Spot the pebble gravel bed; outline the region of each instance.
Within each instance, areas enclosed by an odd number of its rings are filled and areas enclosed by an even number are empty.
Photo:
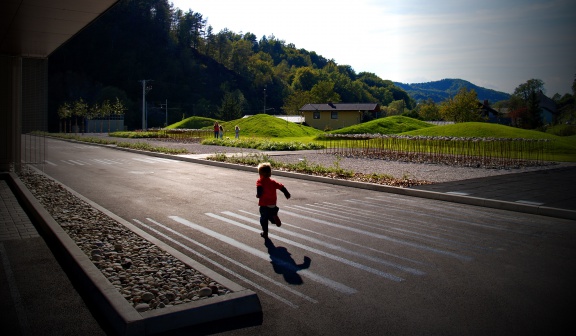
[[[41,174],[26,170],[19,174],[19,178],[41,204],[125,299],[139,312],[163,308],[231,293],[231,291],[197,271],[143,238],[74,195],[58,183]]]

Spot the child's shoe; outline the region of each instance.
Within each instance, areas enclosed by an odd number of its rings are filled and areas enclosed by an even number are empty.
[[[268,238],[268,233],[266,232],[261,232],[260,236],[264,238]]]

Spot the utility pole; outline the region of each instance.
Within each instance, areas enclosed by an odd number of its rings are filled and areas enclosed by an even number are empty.
[[[266,88],[264,88],[264,102],[263,113],[266,114]]]
[[[140,80],[142,84],[142,102],[143,100],[142,107],[142,129],[143,131],[147,130],[147,126],[146,101],[146,93],[152,89],[152,87],[151,86],[147,87],[146,84],[147,81],[149,82],[154,80]]]
[[[166,98],[165,104],[160,104],[161,108],[163,105],[165,108],[165,127],[167,127],[168,117],[168,115],[167,100]]]

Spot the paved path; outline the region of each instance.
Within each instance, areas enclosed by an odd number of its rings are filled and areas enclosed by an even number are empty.
[[[87,306],[69,278],[74,276],[65,272],[66,265],[57,251],[53,251],[34,227],[32,222],[18,201],[5,176],[0,181],[0,295],[2,334],[9,335],[30,334],[41,335],[61,335],[65,334],[98,335],[107,334],[105,325],[100,325],[97,310]],[[413,188],[463,197],[483,198],[506,203],[516,203],[531,207],[546,207],[560,211],[576,211],[576,167],[565,168],[444,183]]]

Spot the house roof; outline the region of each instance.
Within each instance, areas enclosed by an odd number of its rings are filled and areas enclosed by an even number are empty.
[[[538,95],[539,103],[539,107],[543,109],[547,110],[552,113],[555,114],[557,113],[557,108],[556,104],[554,100],[544,95],[542,91],[539,91]]]
[[[487,101],[484,101],[484,103],[480,102],[476,103],[478,104],[478,108],[488,114],[490,113],[496,116],[500,115],[498,114],[500,113],[496,110],[490,107]]]
[[[326,104],[307,104],[302,107],[299,111],[380,111],[380,106],[376,103],[328,103]]]

